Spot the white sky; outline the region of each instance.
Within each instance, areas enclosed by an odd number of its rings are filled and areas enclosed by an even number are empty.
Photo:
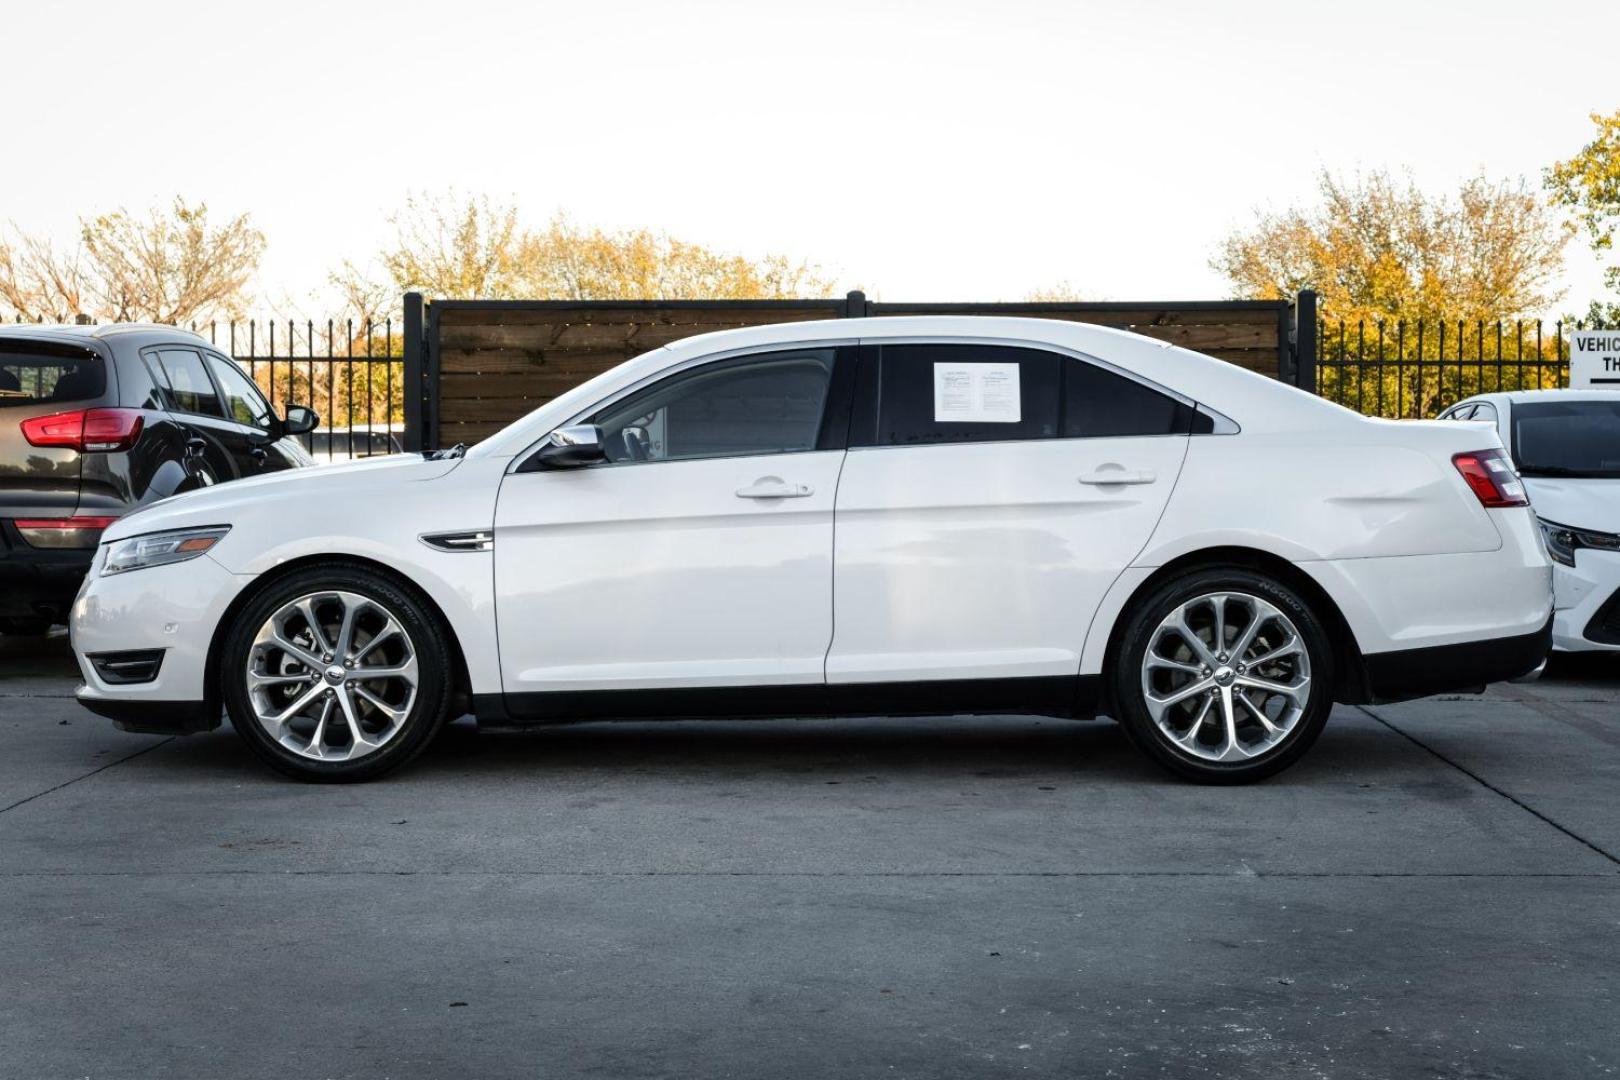
[[[840,281],[891,300],[1012,299],[1065,280],[1093,298],[1217,299],[1226,286],[1206,265],[1217,241],[1254,211],[1311,198],[1317,168],[1410,167],[1423,185],[1446,190],[1472,171],[1538,180],[1541,167],[1576,151],[1591,135],[1587,113],[1620,108],[1620,2],[1360,0],[1356,3],[1064,2],[1028,0],[835,3],[706,2],[434,3],[4,2],[1,84],[10,103],[0,138],[0,220],[70,238],[76,214],[166,202],[179,192],[221,214],[249,211],[271,241],[259,289],[267,308],[295,302],[318,315],[312,294],[342,257],[365,257],[390,235],[384,217],[411,192],[455,187],[516,200],[537,224],[561,208],[582,224],[650,226],[731,251],[785,253],[818,261]],[[1599,295],[1601,275],[1583,240],[1571,243],[1568,307]]]

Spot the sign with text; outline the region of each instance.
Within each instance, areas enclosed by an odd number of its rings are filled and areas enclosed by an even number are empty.
[[[1021,418],[1020,367],[1018,363],[1000,362],[934,363],[934,422],[1019,423]]]
[[[1570,388],[1575,389],[1610,388],[1620,390],[1620,330],[1586,330],[1573,332],[1570,337]]]

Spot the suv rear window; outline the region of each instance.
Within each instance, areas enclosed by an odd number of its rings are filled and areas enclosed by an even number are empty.
[[[0,340],[0,407],[77,402],[102,396],[106,387],[105,365],[100,356],[82,347],[46,342]]]

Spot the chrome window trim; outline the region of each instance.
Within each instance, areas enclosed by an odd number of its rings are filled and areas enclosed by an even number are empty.
[[[1213,435],[1238,434],[1241,430],[1240,425],[1228,416],[1195,400],[1182,392],[1172,389],[1129,369],[1082,351],[1064,345],[1043,341],[993,336],[953,335],[928,335],[924,334],[861,339],[860,344],[867,345],[967,344],[1017,348],[1047,352],[1092,365],[1161,394],[1211,418],[1214,424]],[[1059,436],[1054,439],[1117,438],[1144,438],[1167,437],[1160,435],[1100,436]],[[974,443],[1037,441],[1025,439],[978,440]],[[873,447],[881,450],[889,447]]]
[[[1129,369],[1065,345],[1034,339],[958,334],[909,334],[877,337],[843,337],[747,345],[701,355],[650,375],[585,407],[555,426],[551,430],[580,423],[585,417],[609,407],[624,398],[664,379],[706,364],[751,355],[819,348],[834,348],[867,345],[963,344],[996,346],[1040,350],[1091,364],[1162,394],[1211,418],[1214,423],[1213,435],[1228,435],[1241,433],[1241,426],[1234,419],[1181,393]],[[511,475],[552,433],[547,431],[512,457],[504,471]],[[1158,436],[1117,436],[1122,437],[1162,437]]]

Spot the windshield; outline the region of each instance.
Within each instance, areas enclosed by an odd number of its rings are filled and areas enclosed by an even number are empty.
[[[1620,477],[1620,393],[1614,401],[1539,402],[1513,405],[1512,416],[1514,452],[1521,474],[1535,476]]]

